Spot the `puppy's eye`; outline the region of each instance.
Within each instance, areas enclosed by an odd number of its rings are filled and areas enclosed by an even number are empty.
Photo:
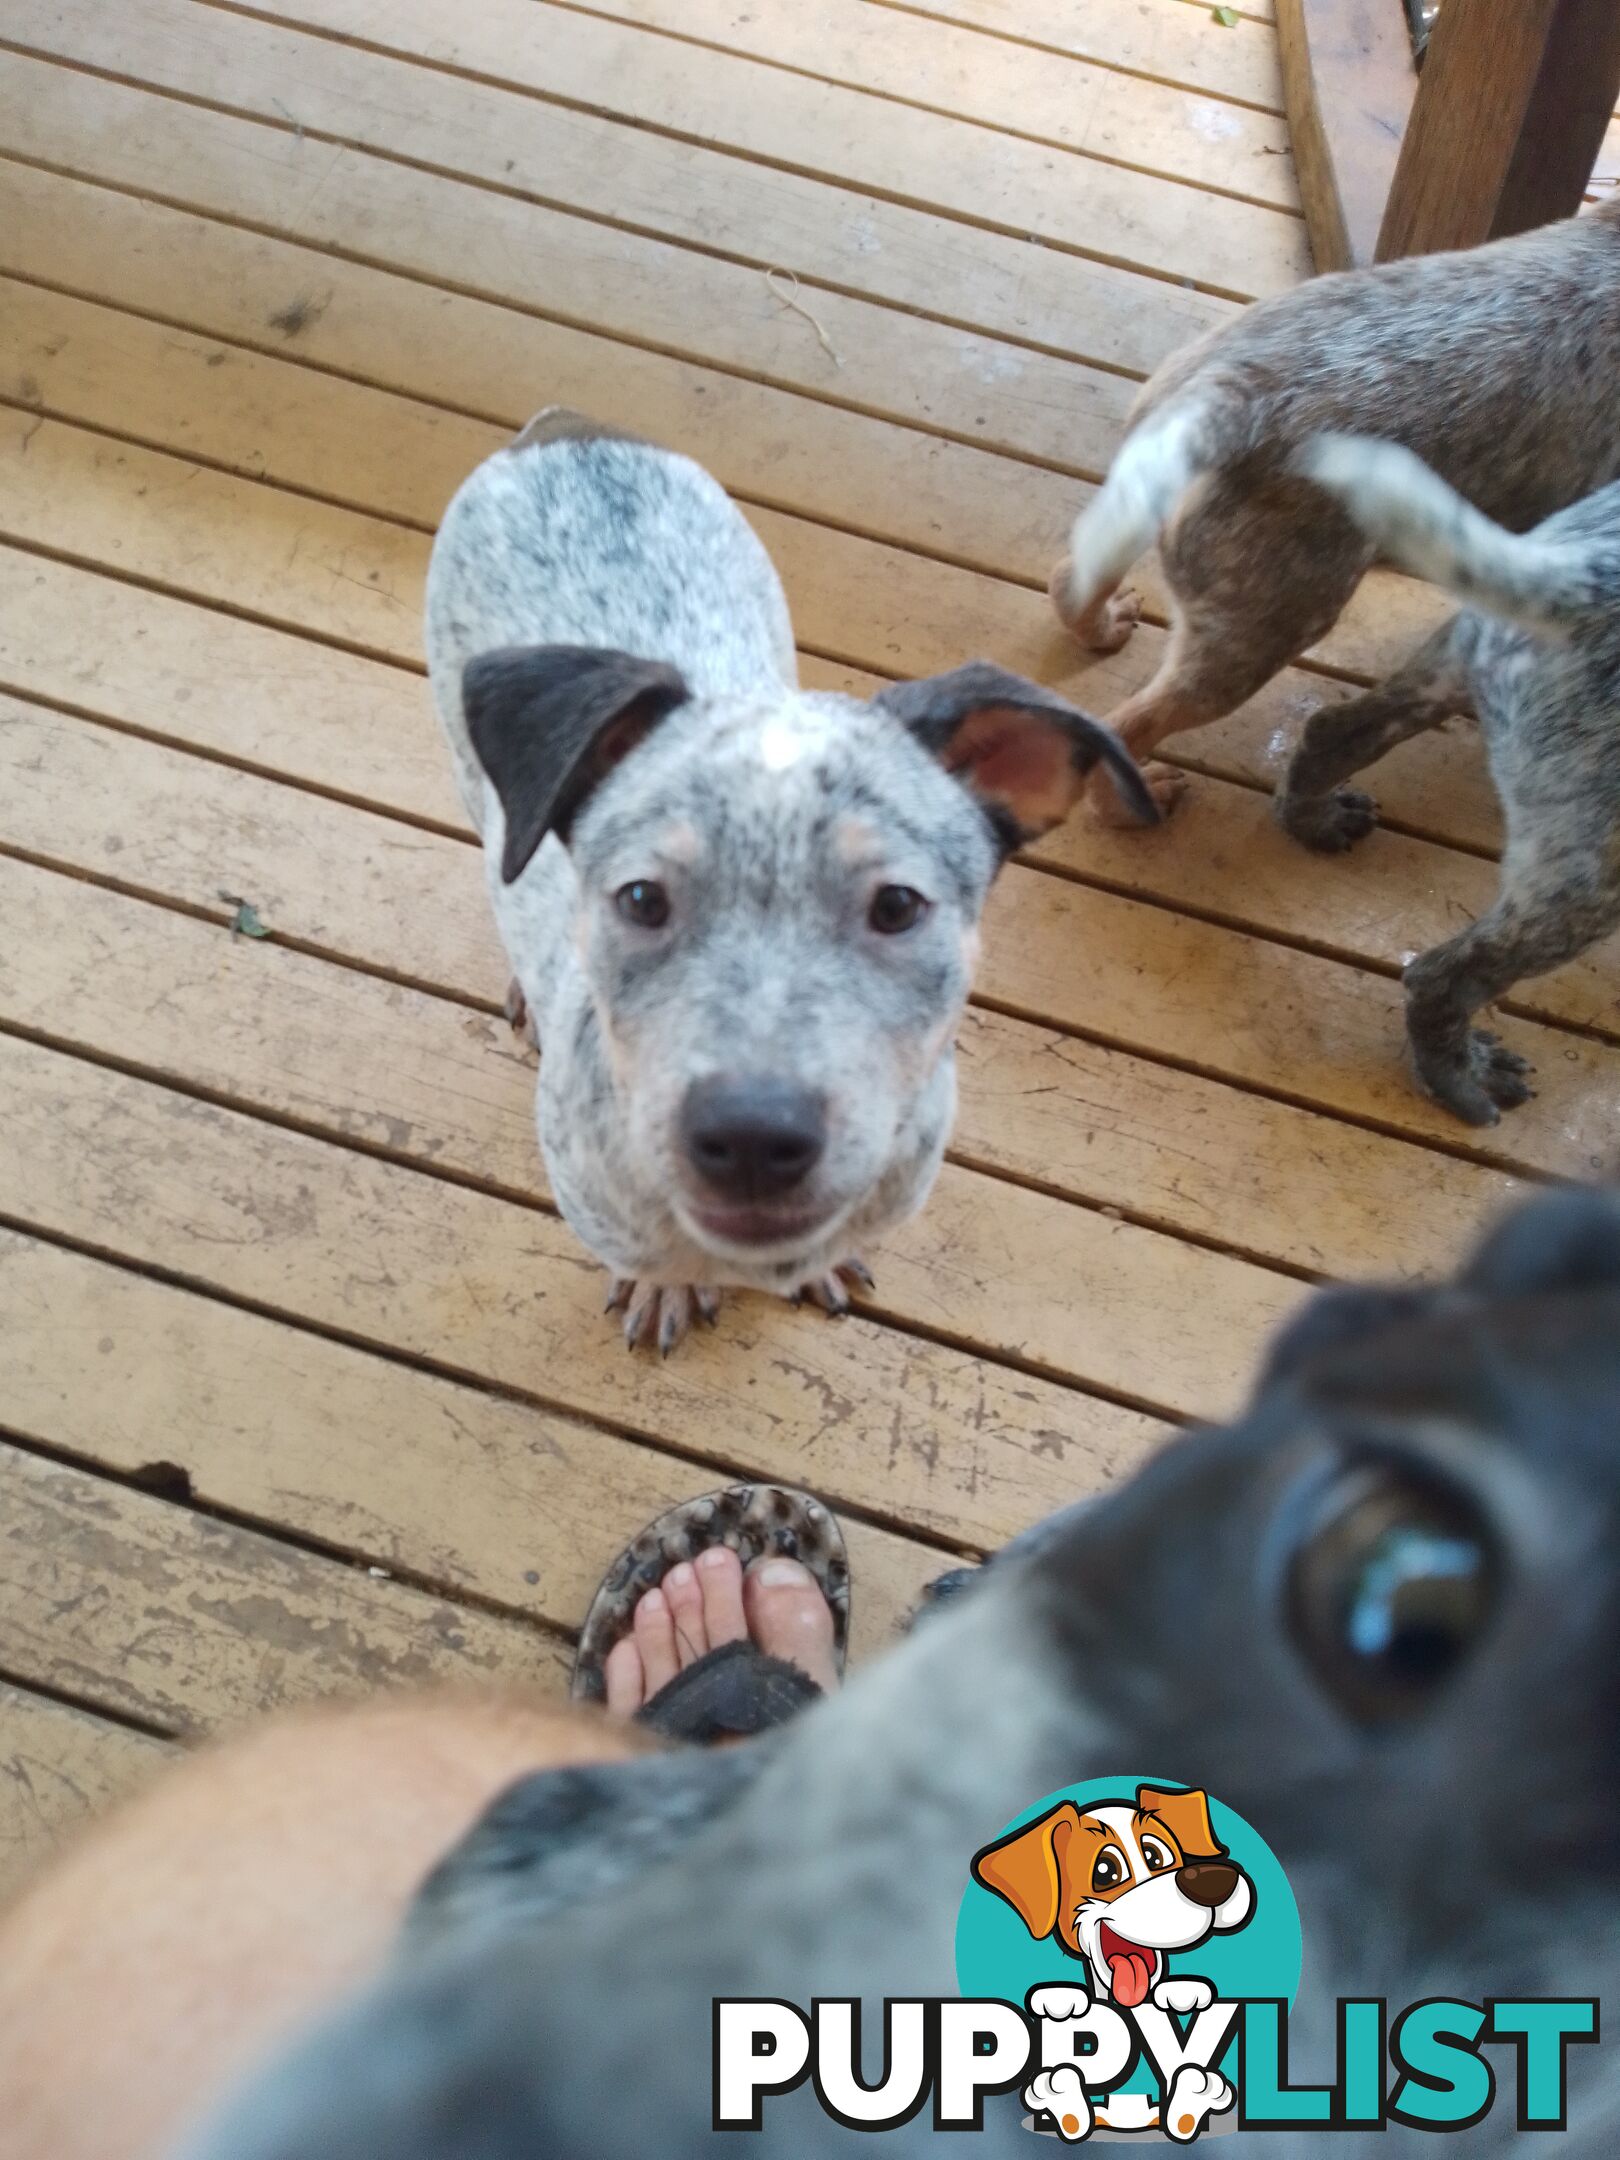
[[[1163,1844],[1149,1836],[1141,1839],[1141,1851],[1144,1862],[1149,1869],[1156,1873],[1176,1865],[1175,1858]]]
[[[656,929],[666,924],[670,914],[670,903],[666,888],[660,883],[650,880],[635,880],[621,887],[615,895],[615,905],[623,918],[641,928]]]
[[[911,887],[894,884],[879,888],[870,905],[868,921],[873,930],[885,935],[898,935],[913,928],[928,912],[931,903],[921,894]]]
[[[1500,1571],[1494,1541],[1480,1512],[1462,1491],[1394,1465],[1366,1463],[1347,1467],[1329,1492],[1314,1529],[1293,1560],[1288,1585],[1288,1620],[1295,1640],[1317,1677],[1351,1717],[1366,1725],[1388,1724],[1421,1713],[1465,1661],[1488,1625],[1497,1600]]]
[[[1118,1886],[1126,1880],[1126,1872],[1122,1858],[1113,1848],[1105,1848],[1098,1856],[1093,1867],[1090,1888],[1095,1892],[1111,1889]]]

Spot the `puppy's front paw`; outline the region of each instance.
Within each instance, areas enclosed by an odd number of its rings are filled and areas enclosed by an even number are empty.
[[[1361,790],[1341,788],[1326,796],[1296,797],[1280,794],[1273,800],[1277,821],[1290,836],[1310,850],[1327,854],[1345,852],[1367,836],[1377,825],[1377,808],[1374,798]]]
[[[515,974],[509,981],[504,1003],[505,1016],[512,1031],[537,1052],[539,1048],[538,1030],[534,1017],[528,1006],[525,993]]]
[[[1193,1975],[1165,1977],[1152,1990],[1151,1999],[1155,2007],[1174,2014],[1196,2014],[1209,2006],[1215,2000],[1213,1985],[1206,1979]]]
[[[852,1302],[851,1291],[869,1295],[875,1288],[875,1280],[870,1270],[860,1258],[852,1256],[827,1273],[810,1279],[792,1294],[792,1302],[813,1304],[832,1317],[843,1317],[850,1311]]]
[[[1483,1030],[1470,1030],[1464,1055],[1458,1060],[1414,1044],[1414,1060],[1420,1084],[1435,1100],[1472,1125],[1484,1127],[1499,1123],[1502,1110],[1519,1107],[1535,1095],[1530,1080],[1535,1068],[1528,1059],[1504,1046],[1496,1034]]]
[[[719,1312],[719,1292],[705,1286],[672,1286],[638,1282],[632,1279],[612,1279],[605,1310],[623,1313],[623,1335],[628,1349],[656,1347],[666,1358],[687,1333],[696,1318],[713,1327]]]

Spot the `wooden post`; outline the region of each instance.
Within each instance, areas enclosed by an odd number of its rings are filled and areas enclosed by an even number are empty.
[[[1620,92],[1620,0],[1442,0],[1385,212],[1377,249],[1378,260],[1476,244],[1572,214],[1578,209]]]

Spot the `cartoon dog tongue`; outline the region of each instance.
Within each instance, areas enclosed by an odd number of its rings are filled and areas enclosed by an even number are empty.
[[[1128,1942],[1105,1923],[1100,1932],[1099,1945],[1108,1968],[1114,2000],[1123,2008],[1135,2008],[1146,1999],[1158,1960],[1157,1952]]]

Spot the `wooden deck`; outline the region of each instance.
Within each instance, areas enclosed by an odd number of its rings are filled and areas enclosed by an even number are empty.
[[[871,1310],[840,1325],[750,1298],[666,1364],[627,1357],[601,1311],[602,1280],[548,1206],[529,1122],[533,1075],[498,1017],[504,973],[421,678],[418,603],[431,530],[457,480],[543,402],[570,401],[693,452],[737,492],[782,566],[812,681],[860,685],[989,653],[1108,709],[1153,668],[1162,629],[1083,669],[1053,630],[1041,587],[1071,514],[1106,464],[1135,382],[1179,342],[1308,272],[1265,7],[1224,28],[1199,0],[622,0],[260,0],[7,0],[0,38],[0,1860],[14,1878],[66,1827],[182,1743],[278,1703],[434,1676],[564,1673],[569,1633],[610,1553],[654,1509],[736,1471],[810,1484],[847,1515],[861,1647],[881,1642],[927,1575],[1130,1469],[1169,1422],[1228,1411],[1265,1333],[1319,1275],[1436,1266],[1521,1179],[1611,1168],[1620,1100],[1620,966],[1611,950],[1525,991],[1508,1024],[1540,1062],[1541,1096],[1496,1133],[1475,1136],[1412,1094],[1400,1063],[1399,963],[1483,904],[1497,822],[1475,744],[1462,734],[1410,745],[1379,778],[1388,825],[1352,862],[1317,863],[1272,832],[1265,793],[1303,713],[1378,670],[1437,609],[1421,589],[1377,578],[1319,654],[1185,754],[1202,778],[1174,829],[1144,839],[1072,826],[1005,875],[963,1044],[963,1115],[934,1203],[881,1254]],[[270,935],[232,938],[230,894],[251,900]]]

